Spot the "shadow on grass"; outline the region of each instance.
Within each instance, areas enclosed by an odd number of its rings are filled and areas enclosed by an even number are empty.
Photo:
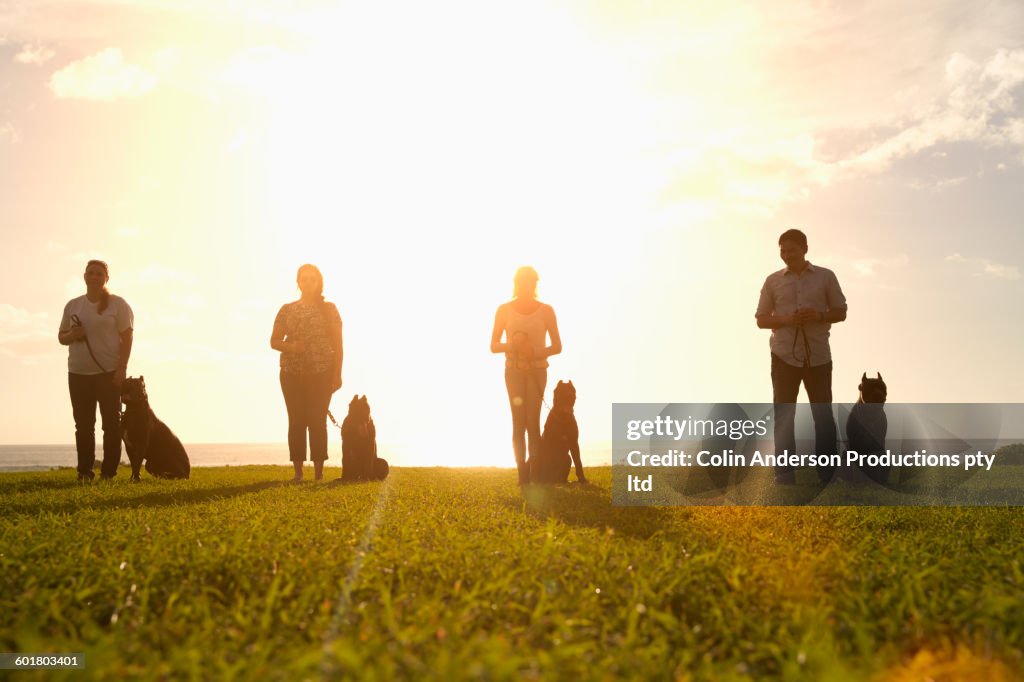
[[[303,495],[324,495],[345,489],[350,494],[358,498],[363,491],[382,491],[384,483],[380,481],[343,481],[339,478],[314,482],[301,483],[297,485],[297,491]]]
[[[77,479],[77,472],[72,469],[66,478],[54,479],[16,478],[12,480],[11,476],[0,476],[0,497],[7,495],[19,493],[30,493],[45,490],[76,489],[80,485]]]
[[[27,503],[11,502],[3,505],[5,514],[73,513],[89,509],[102,510],[197,504],[213,500],[222,499],[257,493],[264,490],[295,485],[289,481],[266,481],[238,486],[227,486],[189,490],[173,490],[162,492],[152,492],[135,497],[108,499],[61,501],[55,504],[44,501],[34,501]]]
[[[345,488],[351,487],[361,488],[370,486],[376,484],[382,484],[384,481],[376,480],[362,480],[358,481],[352,480],[344,480],[339,477],[334,479],[326,481],[323,485],[317,487],[320,489]]]
[[[517,510],[525,508],[526,513],[535,518],[544,520],[553,518],[570,525],[603,529],[610,528],[617,534],[646,539],[659,532],[672,532],[674,525],[666,510],[658,507],[612,506],[610,490],[596,485],[564,485],[532,485],[523,489],[521,498],[508,498],[504,504]]]

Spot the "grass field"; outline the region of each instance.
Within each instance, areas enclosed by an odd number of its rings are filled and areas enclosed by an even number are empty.
[[[193,481],[128,483],[124,472],[115,482],[77,485],[73,471],[0,475],[0,650],[11,652],[82,652],[87,659],[85,671],[11,673],[11,679],[315,679],[360,678],[609,679],[1020,680],[1024,659],[1024,512],[1018,508],[622,508],[610,506],[610,468],[592,470],[593,487],[532,488],[523,496],[509,470],[395,469],[384,484],[285,483],[291,467],[195,469]]]

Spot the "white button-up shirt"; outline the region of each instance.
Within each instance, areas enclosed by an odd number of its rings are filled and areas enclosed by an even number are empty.
[[[788,316],[799,310],[814,310],[820,313],[847,308],[846,299],[833,272],[821,266],[813,266],[809,261],[806,268],[798,275],[787,267],[768,275],[761,290],[756,315]],[[815,321],[806,323],[801,326],[787,326],[773,329],[770,338],[770,351],[789,365],[804,367],[808,346],[810,350],[810,366],[819,366],[831,361],[829,342],[831,323]]]

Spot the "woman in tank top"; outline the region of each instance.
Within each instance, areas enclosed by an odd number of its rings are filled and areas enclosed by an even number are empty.
[[[529,484],[529,468],[527,462],[527,438],[530,458],[540,455],[540,413],[547,377],[548,357],[560,353],[562,349],[555,313],[552,307],[537,300],[536,288],[539,277],[533,267],[523,266],[515,272],[513,299],[499,306],[496,312],[490,348],[492,353],[504,353],[506,357],[505,380],[512,415],[513,447],[520,485]],[[548,336],[551,342],[547,345]]]

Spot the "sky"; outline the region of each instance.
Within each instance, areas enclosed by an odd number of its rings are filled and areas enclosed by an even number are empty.
[[[269,334],[278,307],[296,298],[295,271],[305,261],[319,265],[344,321],[345,381],[332,406],[339,418],[353,394],[367,395],[392,464],[512,465],[502,357],[488,353],[494,310],[510,296],[515,267],[530,263],[540,272],[539,296],[557,312],[565,352],[551,359],[548,384],[573,379],[583,442],[610,441],[612,402],[770,402],[768,332],[755,328],[754,313],[763,279],[779,267],[777,235],[793,226],[808,233],[810,261],[835,271],[849,302],[848,320],[832,328],[834,399],[853,403],[862,371],[883,373],[891,402],[1021,402],[1024,391],[1021,255],[1024,251],[1024,5],[1014,0],[798,2],[373,2],[150,0],[0,2],[0,444],[72,443],[65,349],[55,338],[64,302],[84,292],[84,261],[96,256],[110,263],[110,289],[133,305],[136,334],[129,374],[145,376],[153,409],[186,442],[285,442],[286,418]]]

